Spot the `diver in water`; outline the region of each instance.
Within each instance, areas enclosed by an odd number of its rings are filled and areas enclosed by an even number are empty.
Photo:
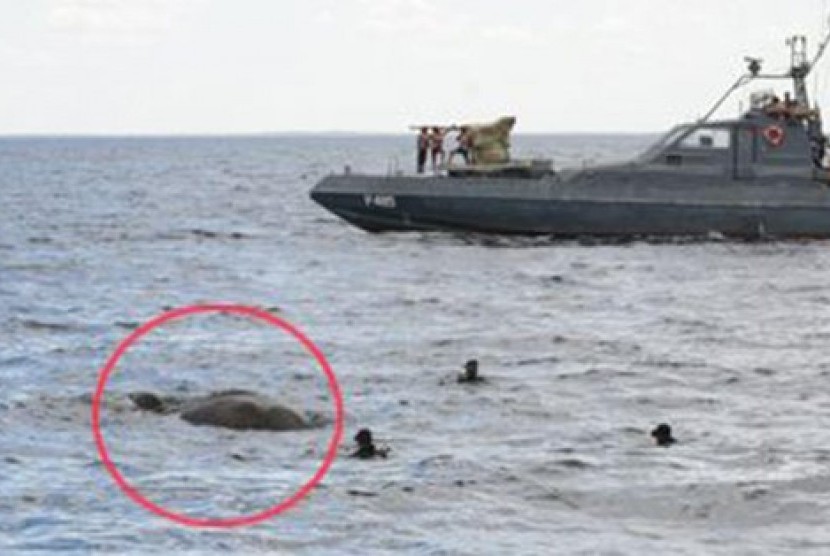
[[[373,442],[372,432],[369,429],[363,428],[355,435],[354,439],[358,446],[357,450],[350,455],[350,457],[362,459],[372,459],[377,457],[386,458],[389,452],[389,448],[377,448]]]
[[[464,372],[459,375],[457,379],[457,383],[472,384],[479,384],[487,382],[485,378],[481,377],[478,373],[478,361],[475,359],[471,359],[466,362],[464,366]]]
[[[651,432],[651,436],[655,439],[657,445],[663,447],[668,447],[677,442],[677,440],[672,437],[671,427],[665,423],[661,423]]]

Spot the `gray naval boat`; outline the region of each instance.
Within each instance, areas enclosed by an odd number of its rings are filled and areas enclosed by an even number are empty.
[[[806,79],[823,54],[830,39],[829,33],[812,59],[808,59],[806,39],[800,35],[787,41],[791,51],[791,68],[783,74],[762,74],[761,60],[747,57],[748,68],[700,121],[674,127],[642,155],[626,163],[555,172],[548,160],[511,160],[508,153],[469,165],[451,166],[442,175],[363,175],[347,171],[323,178],[309,193],[314,201],[350,223],[370,232],[415,230],[456,231],[502,234],[549,235],[555,237],[643,237],[830,238],[830,173],[825,163],[826,142],[819,109],[808,100]],[[761,78],[792,81],[793,91],[780,100],[772,90],[752,93],[749,109],[737,119],[711,120],[713,113],[738,89]],[[492,155],[493,142],[486,145]]]

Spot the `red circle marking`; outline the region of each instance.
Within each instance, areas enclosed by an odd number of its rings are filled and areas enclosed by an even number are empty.
[[[777,125],[770,125],[763,129],[763,135],[770,145],[774,147],[778,147],[782,145],[784,140],[784,129]]]
[[[121,341],[100,372],[92,404],[92,429],[99,456],[106,469],[123,492],[137,504],[158,515],[185,526],[228,528],[252,525],[265,521],[287,510],[297,504],[322,480],[334,461],[343,432],[343,405],[342,394],[334,372],[320,349],[304,334],[290,323],[262,309],[248,306],[225,304],[209,304],[188,306],[174,309],[161,314],[143,324]],[[111,459],[104,440],[100,425],[100,406],[107,382],[118,361],[133,344],[152,330],[169,321],[200,313],[210,312],[235,313],[266,322],[290,334],[314,357],[326,375],[328,387],[333,397],[335,412],[334,430],[323,461],[312,477],[290,496],[270,508],[257,513],[229,518],[196,518],[169,510],[147,499],[125,479]]]

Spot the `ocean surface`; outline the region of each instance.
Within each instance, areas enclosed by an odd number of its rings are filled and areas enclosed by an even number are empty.
[[[371,235],[350,227],[309,201],[308,191],[318,179],[349,164],[356,172],[412,168],[414,137],[264,136],[184,138],[0,138],[0,552],[92,553],[505,554],[828,554],[830,544],[830,242],[798,242],[589,245],[573,242],[423,233]],[[223,302],[258,307],[293,324],[324,352],[343,392],[346,422],[338,457],[321,483],[296,505],[261,524],[230,529],[186,527],[151,512],[126,495],[104,467],[93,439],[90,401],[102,368],[121,341],[150,319],[177,307]],[[107,383],[100,427],[111,459],[130,486],[160,508],[196,519],[229,519],[262,512],[293,495],[319,468],[333,434],[334,401],[320,365],[287,331],[237,315],[211,313],[171,321],[156,327],[126,351]],[[125,395],[137,389],[184,397],[230,388],[252,389],[329,420],[319,428],[292,433],[240,432],[189,425],[174,415],[160,416],[133,410]],[[518,136],[517,153],[553,156],[557,167],[622,159],[645,148],[653,136]],[[354,432],[367,426],[391,453],[386,460],[349,459]],[[454,378],[469,358],[478,358],[486,385],[459,385]],[[660,422],[671,423],[679,444],[656,448],[648,433]]]

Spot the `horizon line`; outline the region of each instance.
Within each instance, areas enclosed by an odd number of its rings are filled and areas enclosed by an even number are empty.
[[[125,139],[136,138],[206,138],[237,137],[241,138],[318,137],[402,137],[414,135],[414,131],[404,132],[331,130],[319,131],[292,131],[232,132],[128,132],[9,132],[0,132],[0,139],[90,139],[121,138]],[[511,136],[549,136],[553,135],[572,136],[596,136],[603,135],[632,136],[641,136],[665,133],[665,129],[661,131],[535,131],[513,132]]]

